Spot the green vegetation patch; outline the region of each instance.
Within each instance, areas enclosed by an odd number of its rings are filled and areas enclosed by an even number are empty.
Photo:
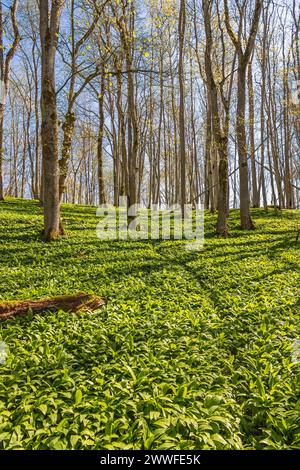
[[[285,211],[279,216],[271,209],[267,215],[261,210],[252,211],[257,227],[256,232],[244,233],[238,229],[238,212],[231,212],[231,237],[225,240],[214,237],[215,216],[206,214],[206,244],[203,252],[186,251],[184,241],[100,241],[96,237],[97,218],[93,207],[63,206],[63,215],[69,236],[49,245],[41,242],[39,234],[42,227],[41,210],[37,203],[18,200],[9,200],[0,205],[0,301],[34,299],[83,291],[107,298],[109,303],[99,312],[78,315],[62,312],[16,319],[0,324],[0,340],[7,345],[8,358],[0,367],[0,449],[300,449],[300,368],[295,343],[300,337],[300,255],[295,239],[300,220],[300,212]]]

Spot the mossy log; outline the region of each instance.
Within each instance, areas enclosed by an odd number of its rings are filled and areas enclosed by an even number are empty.
[[[67,312],[72,312],[76,313],[81,312],[91,312],[99,309],[105,305],[105,299],[97,297],[93,295],[82,293],[72,295],[60,296],[33,301],[10,301],[0,302],[0,321],[8,320],[8,319],[19,316],[26,316],[29,312],[34,315],[46,312],[57,312],[61,310]]]

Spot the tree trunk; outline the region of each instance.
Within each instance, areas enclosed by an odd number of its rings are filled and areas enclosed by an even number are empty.
[[[238,57],[238,73],[237,122],[236,127],[239,158],[240,194],[240,212],[241,228],[245,230],[252,230],[255,228],[251,218],[250,209],[249,179],[248,174],[248,162],[245,118],[246,110],[246,77],[247,67],[253,53],[263,4],[263,0],[256,0],[251,24],[249,37],[246,41],[245,51],[243,48],[242,32],[244,27],[244,20],[246,13],[247,2],[243,2],[243,6],[239,5],[239,33],[237,37],[231,27],[228,4],[228,0],[224,0],[225,16],[225,22],[227,31],[236,50]]]
[[[227,222],[228,216],[228,185],[229,181],[228,174],[228,140],[225,136],[221,138],[218,147],[219,157],[220,155],[219,170],[219,181],[218,204],[218,211],[217,230],[217,234],[224,237],[228,237],[228,226]]]
[[[99,127],[97,143],[97,149],[98,171],[98,178],[99,200],[99,204],[102,205],[106,203],[105,190],[104,182],[103,165],[103,149],[104,127],[105,122],[104,111],[104,104],[105,82],[105,78],[104,69],[101,72],[101,81],[100,92],[98,100],[99,110]]]
[[[248,70],[248,85],[249,107],[249,125],[250,137],[251,159],[251,165],[252,187],[252,207],[256,208],[260,207],[260,197],[258,188],[257,177],[256,163],[255,156],[255,140],[254,125],[255,119],[254,96],[253,82],[252,69],[252,63],[250,63]]]
[[[6,54],[4,54],[5,49],[4,42],[4,22],[6,21],[3,16],[2,0],[0,3],[0,201],[4,201],[4,188],[3,167],[4,151],[3,147],[4,143],[3,135],[4,129],[4,113],[6,101],[8,95],[10,79],[10,74],[11,62],[15,55],[21,38],[19,32],[16,16],[18,7],[18,0],[14,0],[10,8],[10,17],[13,34],[13,41],[10,45]]]
[[[52,0],[50,12],[49,7],[48,0],[41,0],[39,5],[40,11],[40,32],[42,56],[41,112],[42,120],[41,133],[43,157],[43,197],[44,219],[44,237],[45,241],[51,241],[57,238],[61,234],[60,225],[60,205],[59,182],[58,143],[58,125],[55,84],[55,58],[59,31],[60,15],[63,2]]]
[[[0,103],[0,201],[4,201],[4,192],[3,171],[3,165],[4,151],[3,147],[4,143],[3,139],[4,115],[4,108],[3,104]]]
[[[228,213],[228,189],[229,185],[228,170],[228,141],[229,123],[230,119],[229,114],[229,109],[230,97],[227,101],[222,94],[225,111],[225,122],[223,131],[221,124],[221,114],[219,109],[218,94],[218,90],[214,76],[212,62],[213,36],[211,26],[212,19],[211,15],[212,9],[212,3],[208,0],[203,0],[202,6],[203,6],[206,39],[205,58],[206,81],[208,100],[210,104],[212,129],[216,148],[216,153],[219,157],[218,172],[218,200],[217,198],[218,210],[217,234],[221,236],[227,237],[228,233],[228,227],[227,223]],[[223,59],[225,56],[225,50],[223,50]]]
[[[182,217],[184,218],[185,213],[186,195],[186,146],[185,131],[186,133],[185,124],[185,105],[184,62],[184,45],[185,41],[186,21],[186,9],[185,0],[181,0],[180,4],[179,27],[179,89],[180,95],[179,118],[180,149],[180,157],[181,179],[180,177],[181,185],[181,199],[180,197],[181,205]]]
[[[247,142],[246,137],[245,119],[246,103],[246,66],[240,63],[238,71],[238,92],[237,115],[237,138],[239,158],[240,193],[240,212],[241,228],[244,230],[252,230],[255,228],[251,218],[250,209],[249,179],[248,168]]]
[[[64,120],[63,129],[63,141],[62,146],[61,157],[59,161],[59,196],[60,202],[65,191],[65,186],[68,173],[68,163],[70,158],[72,145],[72,139],[74,132],[75,125],[76,119],[75,114],[70,108]]]

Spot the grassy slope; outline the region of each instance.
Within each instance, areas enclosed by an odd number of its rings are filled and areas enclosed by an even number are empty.
[[[41,210],[36,203],[12,200],[0,205],[0,298],[7,300],[32,298],[83,291],[109,297],[108,306],[99,313],[77,316],[63,313],[12,321],[0,325],[0,340],[7,342],[10,353],[6,365],[0,365],[0,448],[55,449],[66,448],[127,449],[278,448],[300,448],[300,366],[291,362],[292,341],[300,337],[299,299],[300,269],[299,245],[295,245],[295,230],[300,221],[300,213],[285,212],[281,218],[272,211],[266,217],[261,210],[253,212],[258,231],[244,234],[238,230],[238,212],[231,212],[231,238],[222,241],[213,236],[214,217],[208,214],[206,221],[206,247],[204,253],[186,252],[182,242],[105,242],[97,240],[95,233],[96,218],[94,208],[64,206],[63,212],[69,237],[49,245],[41,244],[37,234],[41,227]]]

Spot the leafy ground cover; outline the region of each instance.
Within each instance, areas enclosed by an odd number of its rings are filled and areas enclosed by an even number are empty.
[[[77,315],[63,312],[5,322],[0,325],[0,340],[7,344],[9,351],[7,361],[0,366],[0,449],[300,449],[300,365],[293,346],[300,337],[300,266],[299,246],[295,242],[295,232],[300,223],[300,213],[284,211],[282,215],[255,210],[253,214],[257,227],[256,232],[242,233],[238,228],[238,211],[231,212],[231,237],[225,240],[214,237],[215,216],[206,214],[206,244],[203,252],[186,251],[182,241],[137,241],[107,242],[96,239],[95,229],[97,221],[94,208],[65,205],[62,211],[69,236],[49,245],[40,242],[41,210],[36,202],[9,200],[0,205],[0,300],[29,299],[84,291],[109,298],[107,306],[97,313]]]

